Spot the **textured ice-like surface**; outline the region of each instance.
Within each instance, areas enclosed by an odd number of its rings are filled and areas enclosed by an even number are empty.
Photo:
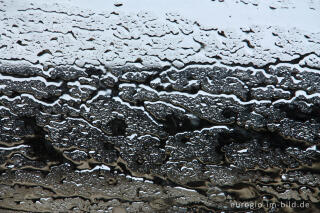
[[[234,202],[308,202],[310,212],[319,211],[319,199],[320,85],[320,8],[319,1],[278,0],[266,1],[245,0],[163,1],[104,1],[100,0],[36,1],[0,0],[0,138],[0,211],[63,212],[164,212],[235,211]],[[269,206],[264,209],[240,208],[244,211],[273,212],[281,207],[273,208]],[[283,208],[279,211],[291,211]]]

